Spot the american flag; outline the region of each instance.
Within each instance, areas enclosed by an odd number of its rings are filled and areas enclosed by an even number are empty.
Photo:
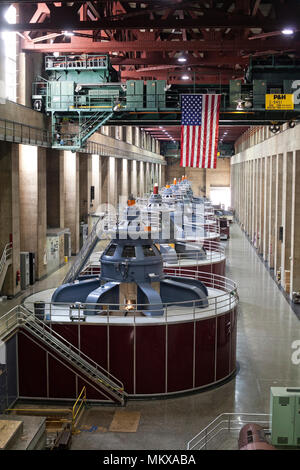
[[[219,126],[220,95],[206,94],[202,95],[198,94],[190,94],[188,95],[181,95],[181,110],[182,114],[181,123],[181,160],[180,165],[184,167],[207,168],[216,169]]]

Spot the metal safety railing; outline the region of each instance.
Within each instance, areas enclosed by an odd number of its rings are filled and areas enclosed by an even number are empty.
[[[205,244],[205,248],[203,251],[203,245],[196,242],[189,242],[187,251],[183,253],[170,254],[166,253],[162,253],[164,267],[166,268],[170,265],[178,267],[186,268],[189,266],[197,266],[197,269],[201,270],[201,265],[213,264],[225,260],[225,247],[219,241],[207,241]],[[100,258],[103,252],[95,252],[91,257],[84,267],[84,269],[80,272],[80,276],[95,276],[100,275],[101,267],[100,262]]]
[[[68,362],[81,373],[82,378],[87,381],[95,388],[99,390],[107,398],[118,402],[124,405],[126,396],[123,383],[69,342],[63,337],[54,331],[51,326],[37,318],[33,313],[21,306],[17,306],[0,318],[0,339],[4,339],[16,329],[21,328],[29,333],[48,347],[52,349],[66,361]]]
[[[225,445],[227,439],[227,449],[231,448],[233,450],[238,448],[237,441],[239,432],[245,424],[255,423],[259,425],[269,432],[271,414],[255,413],[222,413],[207,426],[190,440],[187,444],[187,450],[216,450]]]
[[[104,217],[105,216],[100,216],[94,225],[90,233],[83,244],[82,248],[77,256],[75,261],[66,275],[62,284],[74,281],[81,271],[88,260],[94,248],[100,239],[103,234],[101,227],[101,223]]]
[[[87,396],[86,391],[86,387],[84,386],[81,391],[74,404],[72,408],[72,432],[75,433],[76,431],[76,427],[77,423],[76,420],[78,419],[79,415],[86,403]]]
[[[45,56],[45,70],[74,69],[108,69],[108,56],[103,54],[92,55],[86,54],[82,55],[76,54],[78,55],[64,56],[55,57],[53,56]]]
[[[12,257],[12,250],[13,250],[12,246],[12,242],[6,244],[3,251],[2,255],[0,259],[0,276],[6,264],[6,263],[10,261]]]
[[[12,260],[12,255],[13,249],[12,242],[6,244],[0,259],[0,293],[1,291],[6,274],[8,265],[11,264]]]
[[[120,303],[106,302],[105,304],[99,303],[77,302],[72,304],[65,302],[45,302],[45,319],[50,322],[61,322],[80,321],[84,320],[88,317],[89,323],[92,323],[94,318],[97,324],[101,318],[101,323],[109,324],[125,316],[128,317],[126,322],[139,322],[144,315],[143,312],[149,310],[160,314],[154,319],[158,322],[166,323],[185,319],[189,320],[204,319],[213,316],[219,316],[234,309],[238,303],[238,299],[237,286],[235,282],[225,277],[212,273],[203,272],[196,270],[179,267],[168,267],[166,277],[170,276],[187,278],[200,280],[208,289],[208,304],[205,308],[201,306],[201,299],[197,300],[188,300],[176,302],[164,302],[161,304],[138,304],[134,301],[129,303]],[[29,298],[25,300],[25,305],[28,310],[34,312],[34,302]],[[160,312],[163,307],[163,316]]]
[[[49,131],[45,129],[34,127],[27,124],[20,123],[0,118],[0,140],[18,143],[37,145],[49,147],[51,146],[51,136]]]

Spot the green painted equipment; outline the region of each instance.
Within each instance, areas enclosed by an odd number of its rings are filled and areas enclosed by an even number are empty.
[[[271,387],[270,392],[270,406],[271,422],[272,444],[278,446],[296,446],[300,447],[300,388]]]
[[[83,148],[87,139],[102,126],[106,124],[121,126],[132,125],[142,126],[161,125],[180,125],[181,115],[181,95],[191,93],[206,94],[221,94],[220,124],[231,125],[279,125],[285,122],[293,123],[299,120],[300,104],[300,74],[300,59],[297,64],[281,63],[272,58],[264,65],[261,60],[252,61],[244,79],[230,80],[229,85],[207,84],[196,84],[168,85],[166,80],[131,80],[121,83],[118,72],[110,65],[109,55],[104,54],[80,54],[82,55],[55,56],[45,56],[45,70],[47,78],[40,77],[33,85],[32,96],[33,108],[51,115],[52,121],[52,147],[75,151]],[[277,108],[270,110],[265,107],[266,94],[289,94],[294,96],[294,109]]]

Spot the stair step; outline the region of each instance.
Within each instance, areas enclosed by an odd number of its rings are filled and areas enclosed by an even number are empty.
[[[97,384],[99,388],[103,389],[104,388],[111,394],[115,396],[120,401],[124,402],[122,393],[119,392],[117,384],[113,384],[108,383],[108,378],[100,372],[91,365],[90,365],[84,360],[79,357],[76,357],[77,352],[70,352],[66,346],[59,344],[59,340],[55,340],[55,339],[51,337],[51,333],[46,332],[40,325],[31,321],[31,323],[25,321],[24,325],[35,335],[36,335],[46,343],[52,347],[59,353],[63,354],[65,359],[69,361],[80,370],[84,373],[88,375],[90,380]],[[66,354],[66,350],[68,351]]]

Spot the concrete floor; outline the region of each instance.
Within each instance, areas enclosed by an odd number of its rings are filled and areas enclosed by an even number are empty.
[[[240,314],[238,320],[238,336],[237,357],[240,369],[236,377],[225,385],[209,391],[182,397],[162,400],[132,401],[127,402],[126,410],[140,412],[140,420],[137,432],[112,432],[108,430],[116,408],[112,407],[100,407],[88,409],[80,423],[85,426],[98,426],[97,430],[91,432],[85,431],[73,436],[72,449],[133,450],[143,449],[163,450],[184,450],[188,441],[221,413],[230,412],[269,413],[269,390],[271,386],[300,386],[300,365],[294,365],[290,359],[293,351],[291,347],[293,340],[300,340],[300,322],[279,290],[239,227],[235,223],[231,228],[231,238],[227,244],[227,276],[237,282],[240,299]],[[26,294],[55,286],[65,276],[66,266],[48,278],[38,283]],[[0,315],[6,303],[6,310],[20,302],[20,298],[0,304]]]

